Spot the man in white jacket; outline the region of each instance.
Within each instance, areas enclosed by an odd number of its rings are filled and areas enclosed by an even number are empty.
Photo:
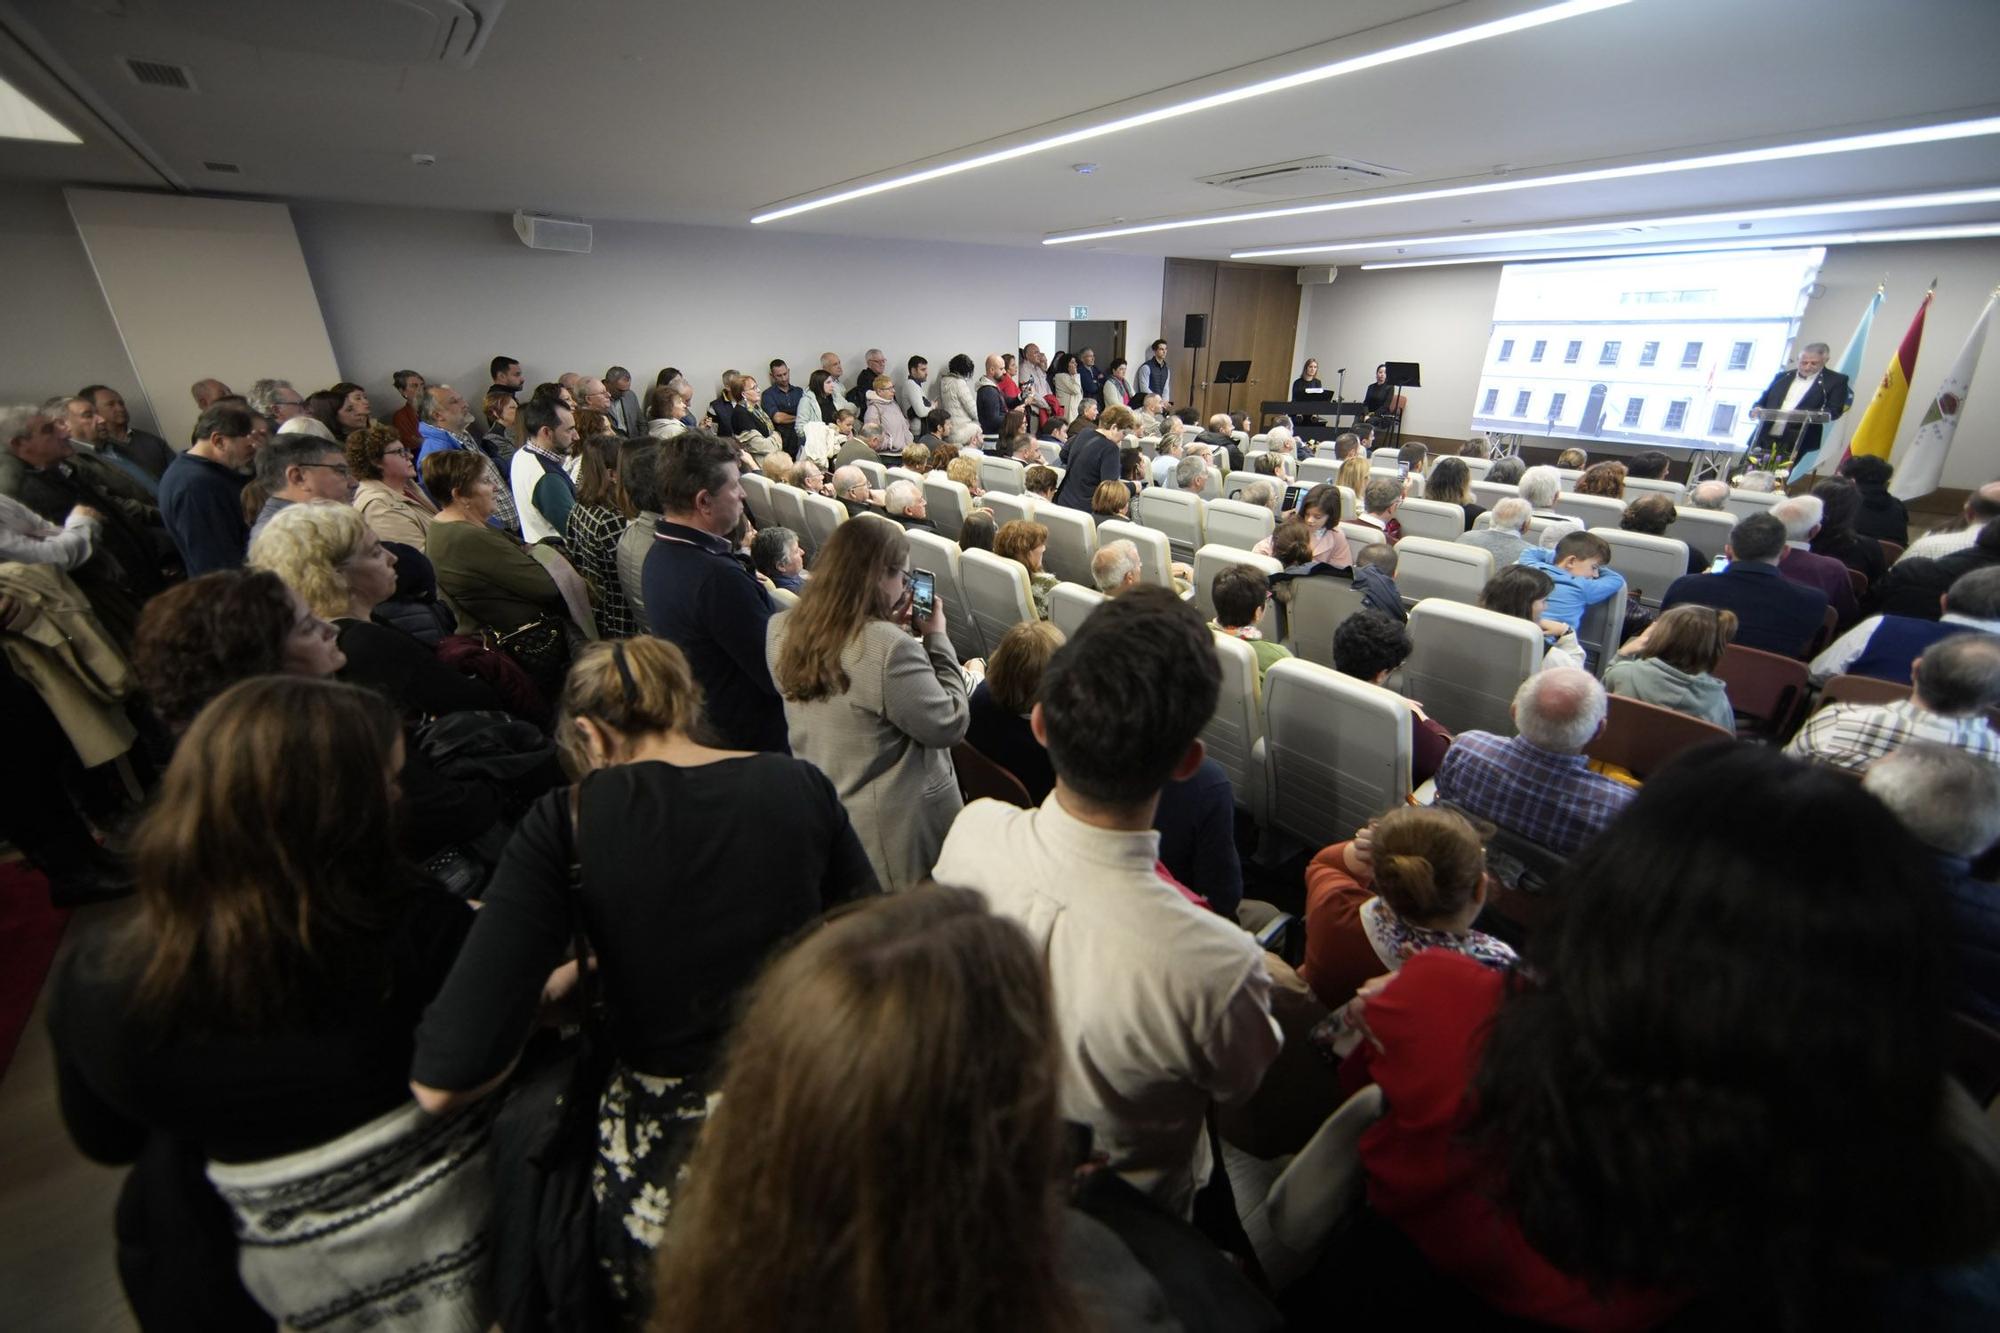
[[[907,365],[907,378],[896,389],[896,401],[913,426],[919,426],[935,406],[928,399],[925,392],[925,386],[928,379],[928,363],[925,357],[914,355],[909,358]]]

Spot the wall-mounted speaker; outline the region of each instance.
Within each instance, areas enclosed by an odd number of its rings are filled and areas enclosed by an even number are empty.
[[[1199,349],[1206,345],[1208,315],[1202,313],[1191,313],[1186,316],[1183,347],[1189,349]]]
[[[1300,286],[1325,285],[1333,283],[1336,279],[1339,270],[1337,266],[1308,266],[1297,269],[1297,281]]]
[[[517,235],[524,245],[534,249],[588,254],[592,249],[593,228],[587,223],[543,216],[517,210],[513,216],[513,224]]]

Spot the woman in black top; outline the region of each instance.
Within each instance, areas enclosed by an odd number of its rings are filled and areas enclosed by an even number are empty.
[[[1393,419],[1394,404],[1397,393],[1396,387],[1387,383],[1387,371],[1385,363],[1376,367],[1374,382],[1366,387],[1364,394],[1364,412],[1369,417],[1381,417]]]
[[[1296,402],[1305,401],[1324,387],[1319,378],[1319,364],[1316,358],[1309,358],[1303,366],[1301,375],[1292,382],[1288,401]],[[1319,416],[1302,416],[1297,419],[1297,424],[1303,426],[1317,426],[1325,424]]]
[[[1861,506],[1854,528],[1861,534],[1902,547],[1909,546],[1908,515],[1903,501],[1888,493],[1888,485],[1893,476],[1893,466],[1885,460],[1871,455],[1857,455],[1848,459],[1840,468],[1840,474],[1854,482],[1860,492]]]
[[[695,742],[702,696],[679,649],[659,639],[639,638],[591,645],[578,656],[564,692],[560,735],[581,778],[578,829],[572,829],[568,793],[553,793],[529,810],[490,885],[465,951],[419,1030],[412,1079],[421,1103],[435,1112],[482,1096],[499,1086],[535,1026],[544,992],[571,942],[569,867],[573,853],[582,867],[581,912],[609,1009],[615,1064],[599,1104],[598,1246],[615,1301],[630,1318],[646,1312],[654,1256],[679,1171],[705,1118],[718,1054],[740,993],[774,951],[833,904],[876,891],[876,880],[831,783],[815,767],[782,755],[716,750]]]
[[[1856,531],[1862,507],[1862,496],[1855,483],[1844,476],[1821,479],[1810,493],[1822,502],[1823,512],[1820,529],[1810,542],[1811,552],[1836,558],[1850,569],[1861,572],[1871,587],[1887,572],[1887,561],[1879,540]]]
[[[243,1280],[267,1311],[291,1323],[332,1286],[375,1319],[407,1315],[391,1299],[359,1295],[443,1254],[437,1215],[426,1211],[461,1168],[483,1180],[476,1117],[434,1122],[412,1104],[406,1079],[416,1022],[450,968],[474,914],[397,857],[390,804],[403,749],[396,717],[373,693],[334,683],[272,675],[236,684],[207,707],[183,736],[156,803],[132,838],[140,910],[123,931],[67,958],[55,984],[51,1024],[64,1120],[81,1151],[98,1162],[132,1162],[150,1134],[166,1134],[213,1163],[254,1164],[289,1190],[299,1215],[283,1219],[229,1188],[240,1229],[267,1242],[244,1250]],[[366,1126],[377,1151],[426,1145],[446,1172],[420,1186],[400,1168],[387,1178],[403,1203],[381,1191],[333,1189],[308,1161]],[[443,1275],[465,1279],[457,1298],[483,1314],[484,1247],[475,1245]],[[376,1223],[397,1228],[388,1237],[327,1253],[306,1234],[318,1226],[359,1236]],[[424,1283],[399,1291],[429,1307],[440,1285]]]

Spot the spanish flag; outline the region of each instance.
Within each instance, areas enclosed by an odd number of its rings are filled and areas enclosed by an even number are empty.
[[[1933,298],[1935,287],[1927,292],[1848,445],[1847,456],[1873,456],[1888,460],[1895,445],[1921,343],[1926,314]]]

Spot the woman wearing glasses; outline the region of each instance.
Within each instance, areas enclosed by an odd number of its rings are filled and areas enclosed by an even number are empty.
[[[947,635],[944,603],[932,595],[929,611],[915,605],[908,538],[899,525],[864,516],[839,525],[820,553],[800,604],[770,621],[766,657],[784,705],[792,754],[817,766],[832,780],[885,890],[911,888],[928,875],[961,803],[949,749],[964,738],[970,722],[968,683]]]
[[[345,448],[346,459],[357,484],[352,503],[380,541],[400,543],[423,551],[436,509],[416,483],[417,471],[414,455],[392,427],[375,424],[349,434]]]

